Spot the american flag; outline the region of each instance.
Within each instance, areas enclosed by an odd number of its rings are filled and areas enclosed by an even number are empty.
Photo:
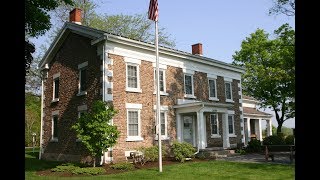
[[[150,0],[148,15],[148,18],[154,21],[158,21],[158,4],[157,0]]]

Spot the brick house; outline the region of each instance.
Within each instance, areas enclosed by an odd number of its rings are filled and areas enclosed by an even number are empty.
[[[69,161],[89,161],[84,147],[70,128],[75,123],[82,112],[90,110],[93,101],[99,99],[113,103],[118,112],[112,121],[121,133],[116,145],[106,151],[103,158],[104,162],[116,162],[125,161],[131,152],[142,146],[146,147],[158,144],[158,139],[155,132],[155,121],[156,99],[154,80],[156,62],[154,45],[119,36],[81,25],[81,9],[74,9],[70,14],[70,22],[66,22],[54,41],[49,48],[39,66],[43,73],[42,84],[42,113],[39,158],[48,160]],[[169,145],[175,140],[189,142],[200,151],[207,148],[216,147],[227,149],[245,143],[242,104],[241,75],[245,69],[226,63],[202,56],[202,43],[192,45],[192,53],[185,52],[165,47],[159,47],[159,53],[161,108],[161,134],[163,145]]]

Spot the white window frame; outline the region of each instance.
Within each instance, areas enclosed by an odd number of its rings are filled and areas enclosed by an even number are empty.
[[[163,85],[164,91],[161,91],[160,89],[160,95],[168,95],[168,93],[166,91],[166,70],[164,69],[160,69],[159,67],[159,75],[162,70],[163,74]],[[156,82],[157,84],[156,79],[156,69],[154,69],[154,94],[156,94]]]
[[[77,79],[79,79],[78,84],[78,92],[77,96],[87,95],[85,94],[87,94],[87,90],[83,91],[82,92],[80,88],[81,86],[81,71],[84,69],[86,69],[86,74],[87,72],[86,76],[88,77],[88,72],[87,68],[88,64],[88,61],[85,62],[78,65],[78,72],[79,70],[78,74],[79,78]],[[87,85],[88,87],[88,82]]]
[[[141,114],[142,104],[138,104],[126,103],[126,109],[127,117],[126,115],[127,123],[126,121],[127,127],[127,134],[126,141],[141,141],[145,140],[141,137]],[[129,111],[133,111],[138,112],[138,136],[129,136]]]
[[[218,114],[216,113],[217,114],[211,114],[209,115],[210,123],[211,138],[221,138],[221,135],[219,133],[219,125]],[[215,115],[217,124],[217,134],[212,134],[212,122],[211,124],[212,120],[211,117],[213,116],[211,115]]]
[[[126,91],[131,92],[139,92],[141,93],[142,91],[140,87],[140,65],[136,63],[127,62],[126,65]],[[128,66],[135,66],[137,69],[137,88],[128,87]]]
[[[196,98],[194,95],[194,85],[193,74],[188,73],[184,73],[184,97],[189,98]],[[192,90],[192,94],[186,94],[186,79],[185,81],[186,77],[187,76],[191,76],[191,80]]]
[[[231,103],[235,102],[233,100],[232,92],[233,94],[232,89],[232,82],[230,81],[225,81],[224,86],[225,84],[225,94],[226,102],[233,102]],[[230,93],[231,99],[228,99],[227,97],[227,93],[226,84],[230,84]]]
[[[209,94],[208,92],[209,100],[218,101],[220,100],[217,98],[217,83],[216,78],[208,78],[208,86]],[[210,95],[211,93],[210,92],[211,90],[210,85],[210,81],[214,81],[215,85],[215,97],[211,97]]]
[[[60,73],[56,73],[58,74],[54,74],[53,77],[53,94],[52,98],[53,96],[52,102],[58,102],[59,100],[59,96],[57,99],[55,96],[55,89],[56,83],[55,83],[58,78],[59,80],[59,89],[58,92],[60,97],[60,91],[59,93],[60,89]]]
[[[78,106],[78,119],[77,120],[81,117],[81,113],[86,113],[87,111],[87,106],[85,105],[81,106]],[[77,137],[76,142],[81,142],[81,140],[82,139],[78,138]]]
[[[228,131],[229,137],[236,137],[235,133],[234,120],[234,114],[228,114],[228,127],[229,131]],[[230,132],[230,128],[229,117],[232,117],[232,123],[233,133],[229,133]]]
[[[161,139],[163,140],[167,140],[171,138],[169,137],[168,136],[168,116],[167,118],[168,114],[167,116],[168,112],[168,106],[160,106],[160,113],[164,113],[165,123],[165,135],[161,135]],[[154,113],[155,125],[157,124],[156,113],[156,105],[154,105]],[[155,140],[158,140],[158,134],[157,136],[158,130],[158,126],[155,126],[156,130],[155,132],[156,132]],[[160,115],[161,117],[161,114]]]

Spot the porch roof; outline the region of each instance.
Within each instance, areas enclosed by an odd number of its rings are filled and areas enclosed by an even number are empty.
[[[244,117],[251,117],[270,118],[272,117],[272,115],[268,113],[262,112],[254,108],[244,107],[243,106],[243,111]]]
[[[192,102],[190,103],[186,103],[174,105],[173,108],[178,108],[193,107],[197,106],[202,107],[211,107],[226,108],[230,108],[234,106],[231,104],[223,103],[219,103],[203,102]]]

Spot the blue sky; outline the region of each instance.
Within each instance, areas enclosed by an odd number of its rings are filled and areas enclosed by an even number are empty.
[[[184,0],[158,0],[159,10],[159,26],[165,28],[167,33],[175,40],[177,49],[191,53],[191,45],[197,43],[202,43],[203,47],[203,56],[229,63],[232,63],[232,56],[235,52],[240,49],[241,42],[258,28],[263,29],[270,34],[284,23],[288,23],[291,27],[295,28],[295,21],[294,17],[290,17],[283,15],[268,15],[268,11],[272,6],[273,0]],[[97,12],[110,15],[115,14],[123,14],[130,15],[147,13],[150,0],[94,0],[98,5]],[[44,36],[33,41],[37,47],[42,43],[45,38]],[[283,124],[288,127],[295,127],[294,120],[289,120]],[[276,122],[273,118],[273,123],[277,126]],[[267,110],[270,113],[274,113]]]

